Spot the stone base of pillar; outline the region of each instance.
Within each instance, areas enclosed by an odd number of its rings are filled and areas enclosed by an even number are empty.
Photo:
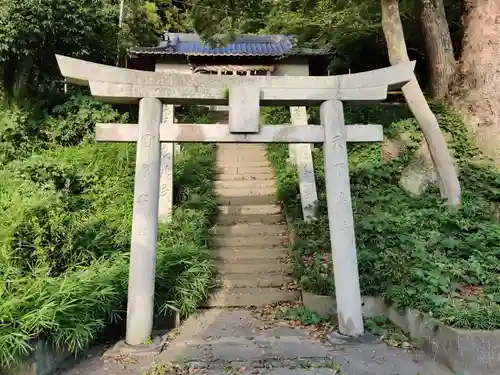
[[[103,355],[103,359],[123,358],[123,356],[132,357],[141,357],[153,355],[157,355],[160,353],[167,342],[169,337],[168,334],[162,334],[155,337],[149,342],[133,346],[126,343],[125,340],[121,340],[115,344],[112,348],[106,351]]]

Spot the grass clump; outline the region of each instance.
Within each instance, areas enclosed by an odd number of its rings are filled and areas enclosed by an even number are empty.
[[[126,305],[135,162],[135,145],[97,144],[85,138],[79,145],[70,147],[54,146],[31,156],[8,163],[0,173],[0,275],[2,282],[0,295],[0,370],[9,367],[31,352],[31,342],[36,339],[48,340],[57,347],[67,346],[72,351],[82,350],[97,337],[107,325],[125,317]],[[191,144],[183,147],[180,155],[176,157],[174,172],[175,207],[172,222],[159,225],[155,295],[156,315],[166,315],[178,310],[182,315],[190,314],[207,294],[214,270],[209,251],[208,231],[216,208],[211,179],[214,169],[214,150],[212,145]]]
[[[419,197],[410,196],[399,185],[400,174],[408,164],[422,136],[418,131],[414,120],[404,115],[396,116],[386,107],[383,113],[371,110],[346,110],[346,123],[370,122],[383,124],[387,135],[392,137],[403,132],[409,133],[411,142],[404,153],[389,161],[381,162],[380,145],[349,145],[349,158],[351,187],[361,286],[363,295],[381,296],[389,303],[403,309],[407,307],[430,313],[442,322],[458,328],[485,329],[500,329],[500,295],[498,265],[500,254],[500,228],[499,213],[500,191],[500,174],[491,168],[476,163],[477,151],[468,139],[464,124],[452,113],[440,106],[438,116],[444,129],[453,136],[452,147],[459,165],[462,190],[462,206],[458,212],[451,212],[443,202],[436,187],[431,187]],[[319,221],[311,225],[303,222],[296,169],[288,164],[287,145],[273,145],[268,148],[270,158],[276,172],[278,193],[287,214],[295,224],[298,240],[294,248],[295,269],[300,285],[304,290],[323,295],[334,295],[333,276],[326,202],[322,149],[314,148],[313,155],[319,199]]]

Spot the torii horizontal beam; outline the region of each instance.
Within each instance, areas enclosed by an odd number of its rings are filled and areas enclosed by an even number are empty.
[[[174,86],[160,85],[148,85],[104,82],[91,80],[89,83],[92,95],[96,98],[108,103],[118,103],[127,104],[137,103],[142,97],[155,97],[171,104],[228,105],[228,87],[199,85],[188,86],[178,85]],[[260,89],[260,105],[285,105],[289,106],[318,105],[327,100],[334,99],[353,104],[358,104],[381,101],[387,97],[387,86],[376,86],[364,88],[341,89],[337,88],[322,88],[318,89],[298,88],[275,88],[265,86]]]
[[[114,83],[137,86],[138,85],[176,87],[188,87],[199,86],[207,88],[220,89],[228,88],[232,86],[255,86],[265,89],[301,89],[310,90],[327,89],[332,90],[363,89],[377,87],[386,87],[386,90],[395,90],[400,88],[412,79],[415,65],[414,61],[384,68],[360,73],[331,76],[237,76],[221,75],[200,75],[172,74],[164,72],[151,72],[121,68],[99,64],[60,55],[56,55],[57,61],[62,74],[68,82],[83,85],[89,85],[90,81]]]
[[[160,127],[160,142],[199,142],[222,143],[323,143],[325,139],[324,127],[319,125],[298,126],[284,125],[266,125],[261,128],[259,133],[253,134],[232,134],[228,125],[220,124],[215,125],[187,124],[169,124],[165,127],[162,123]],[[138,124],[99,123],[96,127],[96,140],[112,142],[137,142],[139,133]],[[381,125],[346,125],[346,142],[383,142],[383,129]]]

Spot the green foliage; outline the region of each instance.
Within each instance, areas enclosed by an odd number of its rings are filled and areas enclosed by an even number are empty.
[[[41,119],[37,118],[33,110],[12,106],[9,108],[2,108],[0,105],[0,165],[3,165],[12,160],[23,157],[30,154],[34,151],[46,146],[43,138],[41,132],[43,128],[43,123]]]
[[[192,23],[188,13],[183,7],[179,5],[179,2],[172,0],[155,0],[155,1],[147,3],[151,10],[152,11],[151,5],[154,5],[155,10],[157,30],[161,32],[165,31],[172,32],[193,32]]]
[[[383,341],[389,345],[395,347],[401,346],[405,349],[409,349],[413,346],[410,342],[410,339],[404,331],[397,327],[391,322],[389,318],[382,316],[370,318],[364,320],[364,323],[366,331],[380,337],[382,341]]]
[[[343,59],[349,60],[349,50],[363,44],[363,40],[369,39],[371,43],[376,44],[376,37],[381,35],[380,18],[380,5],[378,1],[355,0],[322,0],[311,2],[281,0],[274,2],[267,16],[265,31],[271,33],[289,34],[297,36],[301,45],[309,47],[320,47],[329,49],[336,55],[333,64],[340,67]],[[349,68],[349,62],[345,60],[343,68]]]
[[[156,7],[154,3],[142,0],[128,0],[124,2],[123,18],[122,25],[119,31],[119,42],[120,54],[125,55],[129,47],[144,46],[156,46],[161,32],[159,23],[160,21],[156,11]],[[118,9],[118,3],[115,7]]]
[[[439,116],[442,127],[454,137],[450,143],[460,163],[460,176],[463,200],[459,212],[450,212],[439,196],[438,188],[434,187],[419,197],[410,197],[399,185],[400,174],[411,158],[414,148],[411,142],[407,151],[393,160],[381,163],[379,145],[349,145],[350,177],[362,293],[366,295],[382,296],[390,303],[400,308],[411,307],[430,313],[443,322],[459,328],[496,329],[500,327],[498,259],[500,255],[500,227],[498,203],[500,199],[500,173],[472,161],[477,153],[469,141],[464,125],[457,116],[442,106]],[[333,295],[334,291],[331,265],[329,232],[326,205],[322,149],[315,149],[313,153],[319,198],[319,221],[311,225],[303,223],[296,169],[287,164],[287,147],[283,145],[269,146],[269,155],[276,172],[279,198],[283,203],[286,212],[296,225],[298,240],[294,248],[295,269],[302,288],[318,294]],[[385,124],[386,133],[391,136],[408,131],[417,142],[421,137],[412,118],[405,118],[404,113],[387,127],[387,122],[394,114],[382,114],[370,110],[347,111],[348,122],[354,119],[361,119],[365,122]]]
[[[81,350],[108,324],[122,317],[125,310],[133,194],[134,150],[133,146],[88,144],[71,148],[58,148],[10,165],[1,173],[0,200],[2,228],[0,232],[0,271],[3,280],[8,280],[0,293],[0,318],[3,324],[0,330],[0,363],[9,364],[30,350],[27,344],[30,339],[45,337],[58,345],[68,345],[73,350]],[[213,169],[214,152],[211,146],[193,144],[185,146],[175,167],[176,184],[184,184],[171,224],[160,224],[157,253],[156,310],[158,314],[168,314],[174,310],[184,314],[192,312],[211,284],[213,268],[208,249],[208,231],[215,208],[215,201],[210,182]]]
[[[277,315],[277,319],[289,320],[296,321],[300,321],[301,324],[306,325],[316,325],[321,323],[327,321],[327,317],[323,317],[314,311],[306,308],[289,308],[285,310],[279,310]]]
[[[183,3],[194,30],[205,39],[214,43],[227,43],[236,35],[245,33],[268,34],[284,34],[296,36],[300,46],[326,49],[330,51],[333,57],[330,62],[329,71],[339,73],[346,73],[350,70],[354,72],[387,66],[387,55],[385,41],[382,32],[381,21],[380,0],[331,0],[301,1],[279,0],[275,1],[245,0],[194,0]],[[406,39],[411,59],[423,60],[425,48],[420,30],[419,14],[417,7],[418,3],[414,1],[401,1],[399,7],[405,29]],[[459,15],[453,10],[453,22],[459,20]]]
[[[207,124],[211,123],[213,119],[208,108],[203,106],[188,106],[184,105],[177,109],[175,114],[177,119],[181,123],[194,123]]]
[[[95,124],[99,122],[104,123],[110,123],[114,122],[121,123],[127,122],[126,116],[120,116],[117,111],[110,106],[94,99],[92,97],[80,95],[74,95],[62,104],[55,107],[52,111],[52,116],[47,119],[47,138],[53,143],[65,146],[76,145],[80,143],[85,138],[93,136],[95,129]]]
[[[127,122],[127,115],[121,115],[109,105],[104,104],[90,97],[77,93],[62,103],[51,108],[30,105],[20,106],[0,106],[0,165],[4,165],[12,160],[24,158],[41,149],[47,149],[57,145],[69,146],[79,144],[85,139],[93,138],[95,124],[99,122],[105,123],[110,122]]]
[[[118,30],[117,8],[106,0],[2,0],[0,4],[0,65],[2,69],[4,78],[3,85],[5,92],[9,97],[13,96],[17,100],[22,98],[29,88],[33,89],[48,76],[53,77],[58,73],[56,69],[55,54],[76,55],[92,60],[107,61],[116,53]]]
[[[0,291],[0,361],[3,366],[10,365],[31,351],[30,340],[43,337],[59,346],[69,346],[72,351],[83,350],[107,325],[124,317],[126,302],[135,162],[135,147],[131,145],[93,143],[90,138],[96,122],[126,121],[125,117],[106,105],[84,96],[75,96],[65,103],[53,108],[48,115],[12,108],[0,113],[4,131],[0,133],[11,150],[23,145],[21,152],[8,154],[10,159],[19,158],[7,164],[0,172],[0,277],[6,281]],[[174,175],[175,207],[172,223],[159,225],[157,252],[157,273],[155,290],[156,314],[164,315],[178,310],[183,316],[193,311],[212,283],[213,265],[210,258],[208,229],[211,225],[216,206],[210,179],[214,170],[214,150],[212,145],[188,144],[175,159]],[[199,110],[179,111],[179,116],[193,120],[208,121]],[[28,149],[38,152],[28,157]]]

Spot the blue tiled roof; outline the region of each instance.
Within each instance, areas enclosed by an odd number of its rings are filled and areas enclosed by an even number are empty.
[[[196,56],[272,56],[277,57],[285,55],[317,55],[326,54],[323,50],[302,49],[296,48],[295,38],[284,35],[245,35],[239,36],[232,42],[222,47],[212,47],[201,42],[200,38],[197,34],[177,33],[165,33],[163,41],[156,47],[137,47],[133,48],[128,52],[138,55],[173,55]]]

